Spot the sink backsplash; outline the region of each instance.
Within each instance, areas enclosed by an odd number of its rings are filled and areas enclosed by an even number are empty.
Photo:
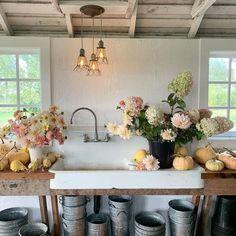
[[[70,126],[66,132],[67,138],[64,145],[60,146],[60,150],[64,157],[64,169],[74,170],[92,170],[121,169],[121,170],[129,168],[128,164],[132,158],[133,155],[136,150],[141,148],[148,149],[148,143],[146,139],[142,137],[133,137],[129,140],[123,140],[119,137],[115,136],[112,136],[109,142],[93,142],[83,143],[83,134],[88,134],[92,139],[94,136],[94,127],[75,127]],[[106,134],[106,130],[103,128],[99,128],[99,138],[104,138]]]

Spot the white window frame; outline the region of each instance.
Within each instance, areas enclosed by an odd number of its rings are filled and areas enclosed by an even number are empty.
[[[200,41],[200,67],[199,88],[199,101],[198,106],[201,108],[208,108],[208,101],[209,69],[209,58],[212,57],[223,57],[221,58],[228,57],[232,57],[236,58],[236,51],[235,40],[230,40],[224,39],[220,40],[216,39],[203,39],[201,40]],[[234,131],[229,131],[229,132],[209,138],[211,140],[236,140],[236,132]],[[226,110],[230,107],[225,107]],[[228,93],[230,92],[229,90]]]
[[[40,56],[40,70],[41,92],[41,108],[42,110],[46,110],[51,104],[51,83],[50,76],[51,78],[50,71],[50,38],[46,38],[24,37],[0,37],[0,54],[16,54],[16,55],[33,52],[39,52]],[[19,101],[17,101],[17,105],[19,105]],[[6,106],[9,107],[11,106]]]

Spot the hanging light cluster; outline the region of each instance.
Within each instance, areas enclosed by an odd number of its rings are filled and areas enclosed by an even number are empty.
[[[104,13],[105,9],[99,6],[95,5],[87,5],[80,8],[81,14],[82,14],[81,19],[81,46],[80,53],[78,57],[76,66],[73,71],[86,71],[88,76],[89,75],[100,75],[101,73],[98,62],[99,63],[104,64],[108,64],[108,60],[106,54],[106,48],[104,47],[104,43],[102,39],[102,16],[101,15]],[[87,59],[85,55],[85,51],[83,47],[83,14],[92,17],[93,39],[93,51],[91,55],[91,58],[88,63]],[[98,46],[95,54],[94,41],[95,41],[94,36],[94,17],[99,15],[101,16],[100,18],[101,22],[100,27],[100,41],[98,42]]]

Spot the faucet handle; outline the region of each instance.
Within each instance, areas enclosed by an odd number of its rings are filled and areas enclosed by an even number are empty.
[[[87,134],[83,134],[83,142],[89,142],[89,136]]]

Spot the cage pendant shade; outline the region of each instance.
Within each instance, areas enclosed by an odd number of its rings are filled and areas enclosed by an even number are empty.
[[[96,56],[93,52],[91,55],[91,60],[90,58],[89,64],[88,75],[100,75],[101,73],[99,68],[97,58],[96,60]]]
[[[85,51],[84,49],[80,49],[80,55],[78,56],[76,68],[75,66],[74,71],[85,71],[83,70],[87,71],[88,69],[88,64],[87,59],[85,55]]]
[[[97,50],[96,53],[96,57],[98,61],[98,62],[106,64],[108,64],[108,60],[106,54],[106,48],[104,47],[104,43],[101,39],[98,44]]]

